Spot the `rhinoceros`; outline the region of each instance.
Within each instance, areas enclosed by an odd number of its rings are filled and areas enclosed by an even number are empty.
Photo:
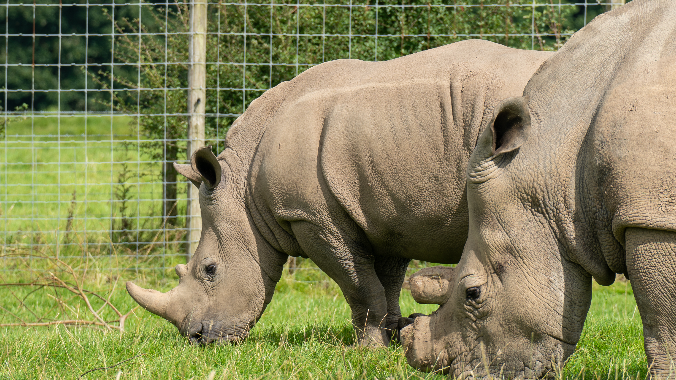
[[[505,98],[519,95],[532,74],[551,53],[519,50],[480,40],[469,40],[382,62],[341,60],[323,63],[265,92],[236,120],[226,136],[225,150],[216,158],[208,146],[195,152],[189,164],[175,164],[175,169],[199,187],[203,226],[198,248],[188,264],[175,266],[180,284],[166,293],[143,289],[129,281],[127,291],[141,306],[173,323],[191,342],[237,341],[245,338],[268,304],[289,255],[309,258],[339,285],[351,309],[359,345],[387,345],[400,316],[399,297],[407,266],[411,258],[441,263],[458,263],[467,236],[468,220],[465,192],[465,173],[468,160],[482,129],[489,123],[494,107]]]
[[[642,321],[648,365],[658,375],[675,375],[676,341],[676,117],[676,4],[671,0],[635,0],[617,10],[599,16],[578,32],[532,76],[521,97],[506,99],[496,110],[492,121],[480,137],[468,166],[469,235],[458,267],[447,270],[442,279],[450,284],[444,296],[445,285],[434,287],[423,298],[441,300],[442,306],[430,316],[421,316],[400,332],[409,365],[424,370],[438,369],[464,378],[496,376],[511,378],[553,377],[576,347],[592,299],[592,279],[605,286],[613,283],[617,273],[624,273],[630,280]]]

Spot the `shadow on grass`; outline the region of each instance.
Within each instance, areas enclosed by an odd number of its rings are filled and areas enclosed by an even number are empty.
[[[316,324],[318,325],[295,326],[288,327],[280,326],[271,326],[260,329],[254,329],[250,335],[244,341],[238,342],[224,342],[215,345],[218,346],[237,346],[243,344],[259,344],[279,346],[285,345],[297,347],[308,344],[318,344],[330,346],[343,346],[347,347],[355,345],[356,339],[355,332],[351,325],[336,326],[325,324]],[[176,345],[191,345],[185,337],[181,336],[176,328],[167,324],[151,331],[145,333],[158,341],[162,341],[167,344]],[[201,347],[214,347],[214,345],[200,346]]]
[[[299,346],[310,343],[316,343],[334,346],[347,346],[354,345],[356,341],[355,332],[351,325],[335,326],[324,324],[316,324],[318,325],[298,326],[294,326],[287,328],[272,327],[251,335],[247,340],[255,340],[277,345],[287,344],[293,346]]]

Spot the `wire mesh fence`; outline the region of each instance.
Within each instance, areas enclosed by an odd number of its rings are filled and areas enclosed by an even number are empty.
[[[171,163],[187,161],[187,130],[191,113],[187,106],[188,74],[190,69],[191,3],[60,0],[35,0],[31,3],[9,0],[0,7],[0,61],[0,105],[0,240],[5,270],[16,270],[7,257],[29,257],[34,254],[68,257],[93,257],[107,269],[165,269],[185,260],[187,239],[187,181],[177,175]],[[336,59],[385,60],[469,38],[480,38],[523,49],[555,50],[596,15],[620,3],[560,0],[382,1],[356,1],[261,0],[253,3],[220,1],[207,3],[205,140],[218,154],[230,125],[261,93],[317,64]]]

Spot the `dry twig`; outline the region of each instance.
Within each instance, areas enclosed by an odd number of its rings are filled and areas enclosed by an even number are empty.
[[[31,254],[20,256],[21,260],[27,257],[44,259],[71,277],[72,281],[68,281],[50,271],[48,276],[40,280],[27,283],[0,283],[0,287],[10,288],[10,294],[17,300],[21,307],[28,311],[35,319],[34,321],[27,321],[1,305],[0,308],[17,320],[17,322],[9,323],[0,323],[0,327],[9,326],[38,327],[36,326],[69,325],[101,327],[110,330],[124,331],[124,324],[127,317],[134,311],[136,307],[124,314],[109,301],[112,293],[106,298],[95,292],[84,288],[88,267],[88,259],[81,275],[77,273],[75,269],[59,258],[41,255]],[[67,318],[55,320],[38,315],[25,301],[28,296],[42,289],[49,289],[54,290],[54,294],[47,294],[47,296],[55,300],[64,314],[70,313],[75,314],[75,318]],[[86,305],[86,309],[90,318],[80,318],[78,313],[68,302],[64,301],[64,297],[58,293],[56,289],[65,289]],[[21,299],[11,288],[21,288],[24,287],[35,287]],[[118,319],[106,320],[101,314],[107,307],[117,315]],[[99,309],[95,309],[91,301],[92,297],[104,303]],[[118,284],[116,279],[112,289]],[[6,255],[10,256],[18,256],[20,255]]]
[[[83,373],[78,377],[81,378],[87,374],[95,371],[111,369],[135,358],[145,355],[145,353],[142,353],[121,361],[111,366],[105,367],[100,367],[91,369]]]

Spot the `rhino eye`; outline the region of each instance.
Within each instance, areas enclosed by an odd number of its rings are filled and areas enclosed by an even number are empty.
[[[480,297],[481,293],[481,291],[480,287],[471,287],[467,289],[466,290],[466,299],[468,300],[472,300],[472,301],[476,300]]]
[[[210,264],[205,267],[205,271],[207,275],[211,276],[215,275],[217,266],[215,265],[217,264]]]

